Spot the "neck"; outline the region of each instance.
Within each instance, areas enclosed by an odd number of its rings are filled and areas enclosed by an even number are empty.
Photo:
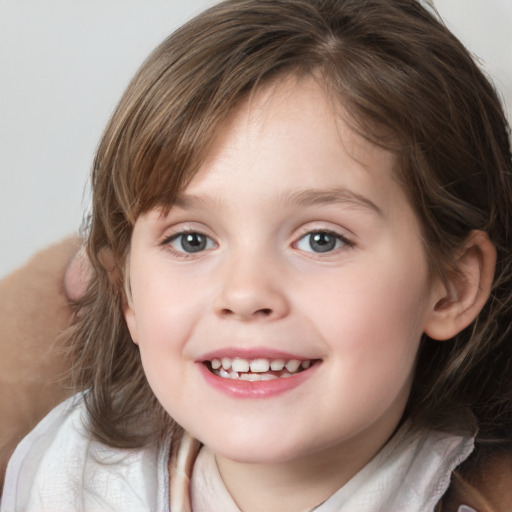
[[[387,432],[383,437],[362,435],[356,444],[351,440],[350,447],[326,447],[322,450],[288,461],[273,463],[250,463],[238,462],[215,455],[220,474],[227,489],[238,506],[244,512],[265,512],[269,510],[279,510],[283,512],[294,512],[311,510],[325,501],[348,481],[369,462],[386,442],[391,433]]]

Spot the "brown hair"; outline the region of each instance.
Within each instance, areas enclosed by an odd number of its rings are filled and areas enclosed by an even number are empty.
[[[323,78],[328,95],[342,104],[354,128],[376,143],[396,152],[400,163],[399,176],[421,223],[425,245],[433,273],[454,272],[452,256],[474,229],[487,231],[498,252],[496,277],[491,297],[476,321],[448,343],[424,339],[419,354],[418,368],[406,414],[413,424],[457,431],[475,417],[482,439],[498,439],[512,432],[511,276],[512,218],[511,166],[507,124],[497,95],[464,47],[430,11],[414,0],[229,0],[207,10],[174,33],[153,52],[131,82],[103,135],[92,172],[93,206],[89,227],[88,250],[95,272],[72,334],[76,351],[75,380],[78,387],[88,389],[86,396],[93,435],[113,446],[138,446],[162,436],[173,424],[152,393],[144,376],[137,346],[132,343],[123,318],[124,276],[132,229],[138,215],[155,206],[169,206],[197,170],[225,117],[259,84],[289,74],[313,73]]]

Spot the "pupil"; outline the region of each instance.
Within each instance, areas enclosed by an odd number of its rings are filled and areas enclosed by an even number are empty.
[[[319,233],[314,233],[310,235],[310,244],[312,249],[316,252],[326,252],[330,251],[334,249],[336,244],[336,239],[331,235],[327,233],[317,232]]]
[[[205,249],[206,245],[206,238],[198,233],[190,233],[183,236],[181,245],[184,251],[189,252],[197,252]]]

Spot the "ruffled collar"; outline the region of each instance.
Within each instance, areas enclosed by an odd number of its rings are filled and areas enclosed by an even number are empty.
[[[448,488],[452,471],[470,455],[474,447],[474,439],[433,431],[425,430],[411,434],[403,427],[364,468],[327,500],[315,508],[315,512],[431,512]],[[171,512],[240,512],[223,483],[213,455],[205,446],[201,448],[198,442],[185,435],[175,456],[171,460]]]

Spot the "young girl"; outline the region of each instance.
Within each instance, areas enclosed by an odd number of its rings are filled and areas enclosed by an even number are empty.
[[[20,445],[8,465],[2,511],[272,511],[417,511],[510,510],[512,409],[511,334],[512,205],[511,168],[507,125],[495,92],[463,47],[432,13],[413,0],[229,0],[206,11],[174,33],[155,50],[129,85],[100,143],[92,174],[93,202],[87,249],[93,272],[71,333],[75,354],[74,377],[79,393],[53,410]]]

